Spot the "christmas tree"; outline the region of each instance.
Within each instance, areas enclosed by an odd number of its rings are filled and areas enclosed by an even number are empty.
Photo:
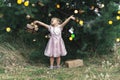
[[[118,0],[51,0],[4,0],[0,2],[1,6],[0,7],[0,27],[1,25],[0,32],[2,34],[4,34],[9,33],[6,35],[12,35],[15,39],[17,38],[21,38],[27,45],[34,46],[32,45],[39,47],[45,44],[48,39],[46,39],[48,31],[40,26],[38,31],[33,30],[28,33],[26,29],[26,25],[31,23],[31,25],[34,20],[39,20],[49,24],[51,18],[53,17],[57,17],[63,20],[63,21],[68,17],[73,14],[76,18],[76,20],[74,21],[70,21],[65,27],[63,31],[63,36],[66,46],[68,53],[70,53],[76,57],[80,57],[77,55],[91,55],[95,53],[99,54],[103,54],[110,53],[110,52],[113,47],[115,42],[119,42],[120,41],[119,37],[120,37],[119,31],[120,27],[120,1]],[[32,42],[34,41],[35,43]]]

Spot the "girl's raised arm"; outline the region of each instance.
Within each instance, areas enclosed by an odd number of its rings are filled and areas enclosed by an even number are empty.
[[[35,24],[38,24],[45,27],[46,28],[48,28],[50,26],[40,21],[34,21]]]
[[[69,17],[60,25],[63,27],[72,19],[73,20],[75,20],[75,16],[74,18],[73,15]]]

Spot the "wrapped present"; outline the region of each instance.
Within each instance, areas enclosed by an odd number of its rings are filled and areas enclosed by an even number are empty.
[[[83,60],[79,59],[74,59],[76,60],[71,60],[65,61],[65,65],[69,68],[78,67],[85,65],[83,63]]]

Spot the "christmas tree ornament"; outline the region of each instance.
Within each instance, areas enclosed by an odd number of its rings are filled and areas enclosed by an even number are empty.
[[[119,3],[118,10],[120,10],[120,5]]]
[[[8,26],[6,29],[6,32],[10,32],[11,30],[10,26],[9,28]]]
[[[72,41],[74,39],[71,37],[69,37],[69,40]]]
[[[80,15],[81,14],[85,12],[84,10],[79,10]]]
[[[66,3],[67,6],[69,6],[69,3]]]
[[[38,5],[43,6],[45,6],[42,2],[38,2]]]
[[[74,13],[77,14],[78,12],[78,10],[74,10]]]
[[[116,19],[119,20],[120,20],[120,16],[116,16]]]
[[[120,39],[118,38],[116,38],[116,42],[120,42]]]
[[[26,15],[26,18],[29,19],[32,17],[30,15]]]
[[[60,9],[59,8],[61,7],[60,4],[56,4],[56,8]]]
[[[97,9],[96,7],[94,10],[95,13],[98,13],[99,11],[98,7]]]
[[[100,18],[101,14],[100,13],[96,13],[98,17],[99,16]]]
[[[98,16],[100,17],[102,15],[99,13],[99,9],[97,8],[95,8],[94,11],[97,15]]]
[[[47,34],[46,36],[45,34],[45,38],[48,38]]]
[[[32,7],[35,7],[35,4],[32,4]]]
[[[33,42],[37,41],[35,40],[37,39],[33,39]]]
[[[104,8],[105,5],[103,4],[99,4],[99,8]]]
[[[103,3],[99,2],[97,4],[99,8],[104,8],[105,5]]]
[[[112,25],[114,23],[112,22],[114,21],[110,20],[109,19],[108,24]]]
[[[46,37],[44,38],[50,38],[50,34],[48,34],[44,36]]]
[[[8,3],[8,7],[11,7],[13,5],[10,3]]]
[[[74,40],[75,37],[75,34],[71,34],[71,36]]]
[[[82,27],[84,23],[84,21],[82,20],[80,20],[79,23]]]
[[[94,10],[94,8],[96,7],[92,6],[91,5],[90,10]]]
[[[118,14],[120,14],[120,10],[119,9]]]
[[[74,32],[74,28],[72,26],[69,30],[69,31],[72,35]]]
[[[21,0],[17,0],[17,4],[22,4],[23,1]]]
[[[27,6],[25,7],[29,6],[29,1],[25,1],[24,4],[24,6]]]
[[[53,14],[49,13],[48,16],[51,17],[52,15]]]

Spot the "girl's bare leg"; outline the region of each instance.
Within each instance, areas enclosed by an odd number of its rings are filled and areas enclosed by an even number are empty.
[[[53,69],[54,61],[54,57],[50,57],[50,68]]]
[[[56,58],[57,66],[59,69],[61,61],[61,57],[60,56]]]

